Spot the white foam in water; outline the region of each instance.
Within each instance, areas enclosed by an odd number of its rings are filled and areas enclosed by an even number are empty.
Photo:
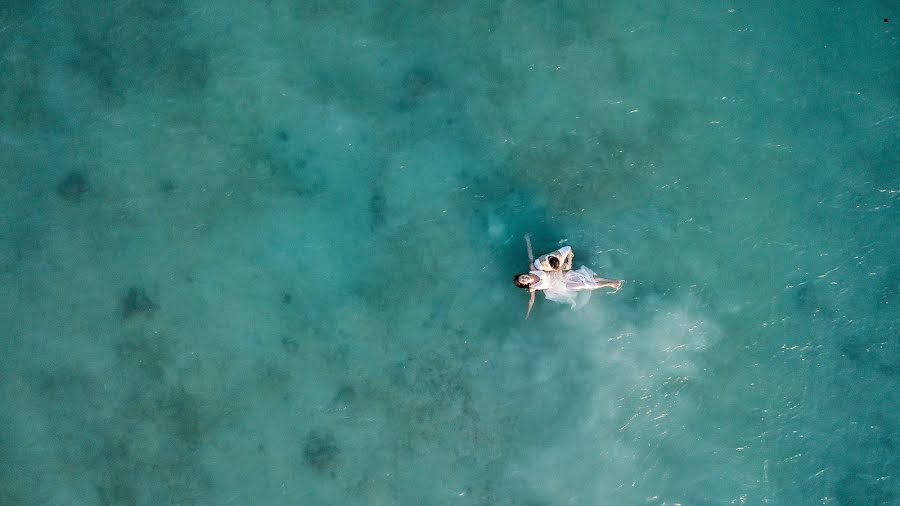
[[[577,406],[558,418],[547,412],[535,416],[547,419],[539,436],[532,436],[526,453],[510,465],[505,478],[510,489],[524,487],[551,502],[626,502],[645,499],[636,490],[653,490],[660,468],[655,452],[668,447],[679,447],[684,426],[673,426],[696,409],[695,401],[683,391],[704,372],[693,359],[722,337],[718,328],[691,307],[696,305],[688,299],[678,306],[664,308],[645,321],[636,320],[634,314],[612,314],[612,307],[622,307],[609,298],[598,296],[586,310],[556,314],[549,325],[556,347],[541,356],[541,366],[528,381],[537,383],[527,404],[537,407],[556,405],[555,399],[572,396],[571,381],[578,383]],[[569,469],[568,473],[558,473],[559,468]],[[561,379],[572,375],[572,381]]]
[[[490,213],[488,219],[488,234],[490,238],[494,240],[498,240],[506,237],[506,232],[507,228],[501,219],[494,213]]]

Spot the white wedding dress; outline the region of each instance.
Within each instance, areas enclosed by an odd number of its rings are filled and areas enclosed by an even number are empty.
[[[596,273],[582,265],[579,269],[566,271],[558,270],[552,271],[530,270],[530,274],[537,276],[540,281],[534,285],[535,290],[542,291],[547,299],[562,303],[569,303],[573,308],[586,302],[590,297],[591,291],[600,287],[601,283],[595,280]]]

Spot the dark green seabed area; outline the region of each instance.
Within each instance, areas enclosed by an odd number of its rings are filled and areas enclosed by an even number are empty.
[[[898,6],[896,2],[535,1],[150,1],[6,0],[0,9],[0,504],[447,505],[900,504],[900,338],[900,214]],[[526,266],[525,232],[541,254],[568,243],[580,264],[626,284],[576,310],[538,298],[532,317],[523,321],[528,295],[511,281]]]

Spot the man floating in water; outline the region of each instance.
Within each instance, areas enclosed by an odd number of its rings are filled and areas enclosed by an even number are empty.
[[[529,317],[535,298],[535,292],[539,290],[543,292],[547,299],[559,302],[567,302],[574,308],[576,304],[576,297],[579,292],[590,291],[605,287],[614,288],[613,294],[621,288],[623,281],[598,277],[594,272],[585,266],[573,271],[572,264],[574,254],[570,246],[565,246],[553,252],[534,259],[529,235],[525,234],[525,238],[529,260],[529,272],[515,275],[514,281],[517,287],[529,289],[530,297],[525,319]]]

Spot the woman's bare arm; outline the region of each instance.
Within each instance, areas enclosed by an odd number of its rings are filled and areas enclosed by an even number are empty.
[[[529,290],[530,292],[530,298],[527,311],[525,317],[526,321],[527,320],[530,314],[535,298],[535,291],[533,290]]]
[[[529,260],[529,266],[534,263],[532,262],[534,261],[532,248],[530,240],[530,234],[525,234],[524,238],[525,238],[527,249]]]
[[[565,271],[566,270],[571,270],[574,256],[574,252],[570,249],[569,249],[566,256],[563,260],[561,269]]]

